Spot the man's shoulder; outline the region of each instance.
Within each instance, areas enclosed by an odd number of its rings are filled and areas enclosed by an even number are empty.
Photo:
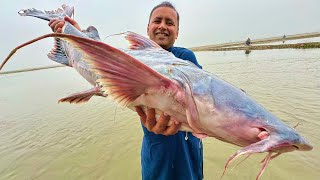
[[[172,48],[171,51],[175,56],[181,59],[186,60],[187,60],[193,63],[197,66],[202,69],[202,67],[197,61],[197,59],[193,51],[190,50],[186,48],[182,47],[170,47]]]
[[[184,47],[172,47],[173,49],[173,51],[177,51],[183,53],[189,53],[194,54],[192,50],[191,52],[191,50]]]
[[[176,57],[186,60],[194,60],[195,58],[195,57],[194,53],[190,50],[186,48],[182,47],[172,47],[171,51]]]

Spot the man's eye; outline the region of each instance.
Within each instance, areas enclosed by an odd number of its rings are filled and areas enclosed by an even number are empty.
[[[172,20],[168,19],[167,21],[166,19],[166,24],[170,26],[174,25],[174,22]]]
[[[156,20],[152,22],[156,23],[160,23],[162,21],[158,20]]]

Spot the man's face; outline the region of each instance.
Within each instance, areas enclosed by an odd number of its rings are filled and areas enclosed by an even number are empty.
[[[171,47],[174,43],[178,36],[178,22],[177,15],[176,11],[171,8],[167,7],[160,7],[156,9],[155,9],[152,14],[147,28],[147,32],[150,39],[154,41],[162,47],[162,48],[167,49]]]

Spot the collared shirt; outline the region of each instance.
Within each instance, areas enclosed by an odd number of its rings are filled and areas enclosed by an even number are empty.
[[[142,180],[196,180],[203,179],[203,150],[202,141],[194,136],[190,133],[180,131],[174,135],[168,136],[161,135],[157,135],[152,132],[150,132],[142,125],[143,130],[144,134],[142,145],[141,154],[142,176]],[[202,68],[198,63],[196,58],[193,52],[185,48],[177,47],[172,47],[167,50],[172,52],[175,56],[181,59],[190,61],[196,65],[200,68]]]

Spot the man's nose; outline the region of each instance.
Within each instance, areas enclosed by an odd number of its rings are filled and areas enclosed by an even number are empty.
[[[165,21],[163,21],[159,24],[158,29],[162,30],[166,30],[167,29],[167,25],[166,25]]]

